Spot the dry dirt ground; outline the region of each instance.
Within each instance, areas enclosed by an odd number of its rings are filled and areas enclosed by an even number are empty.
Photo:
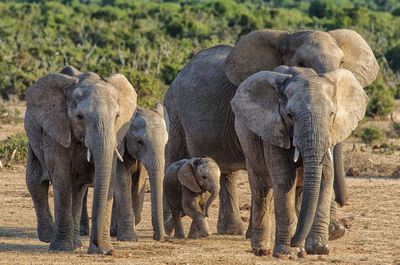
[[[350,199],[347,205],[339,210],[340,217],[355,217],[343,238],[331,242],[331,252],[328,256],[309,255],[301,260],[295,256],[283,259],[278,259],[271,256],[257,257],[251,253],[250,242],[243,236],[222,236],[216,234],[218,202],[214,203],[210,213],[209,222],[213,235],[199,240],[179,240],[168,237],[162,242],[153,241],[150,214],[150,193],[146,194],[145,203],[142,215],[142,222],[136,227],[140,242],[120,242],[113,240],[115,256],[87,255],[88,237],[83,238],[84,248],[73,252],[55,252],[47,250],[49,245],[38,240],[36,230],[36,219],[32,201],[25,185],[25,165],[16,165],[12,168],[0,169],[0,245],[0,264],[171,264],[286,264],[309,263],[324,264],[332,263],[341,264],[400,264],[400,182],[397,166],[400,166],[400,151],[388,152],[366,146],[356,139],[352,138],[345,143],[345,161],[346,169],[353,168],[361,175],[347,178]],[[250,193],[246,174],[242,172],[238,178],[241,212],[244,220],[248,220],[249,215]],[[0,135],[6,135],[22,128],[20,123],[9,131],[9,127],[0,126]],[[390,122],[368,122],[360,126],[376,125],[389,131]],[[184,221],[186,234],[189,227],[190,219],[185,216]],[[398,139],[388,139],[386,143],[397,143]]]

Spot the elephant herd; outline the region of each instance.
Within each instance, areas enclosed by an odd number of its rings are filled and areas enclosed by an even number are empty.
[[[38,236],[41,241],[50,242],[50,250],[72,251],[82,246],[80,236],[89,232],[88,217],[86,211],[86,195],[89,184],[94,187],[90,239],[88,253],[112,253],[110,233],[123,241],[138,241],[134,226],[140,222],[146,176],[150,181],[152,222],[155,240],[161,240],[175,230],[175,237],[184,237],[180,218],[186,214],[193,219],[189,234],[192,239],[210,234],[206,220],[209,206],[219,192],[219,210],[217,228],[219,234],[244,235],[245,228],[240,216],[236,183],[236,171],[247,169],[251,192],[251,215],[246,237],[251,239],[252,251],[257,255],[267,255],[272,247],[270,240],[272,217],[276,219],[274,255],[286,255],[300,250],[312,254],[328,254],[330,250],[329,241],[344,236],[345,229],[336,218],[337,204],[343,205],[347,198],[341,143],[348,137],[364,116],[368,99],[363,89],[375,80],[379,67],[371,48],[359,34],[351,30],[339,29],[327,32],[317,31],[300,31],[295,33],[273,30],[254,31],[241,38],[235,46],[219,45],[198,52],[180,72],[167,90],[162,104],[157,103],[152,110],[137,106],[137,94],[127,79],[119,73],[103,79],[93,72],[82,73],[70,65],[58,73],[51,73],[39,79],[27,90],[26,103],[25,128],[29,141],[26,182],[36,210]],[[48,201],[49,183],[53,184],[54,202],[54,222]]]

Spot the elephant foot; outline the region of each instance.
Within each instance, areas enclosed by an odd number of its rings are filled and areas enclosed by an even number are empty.
[[[221,218],[221,214],[219,220],[218,218],[217,229],[219,234],[224,235],[243,235],[244,233],[243,223],[240,217],[232,215],[229,216],[225,216]]]
[[[50,250],[59,251],[74,251],[75,248],[73,243],[72,240],[70,241],[55,241],[50,243],[50,247],[49,248]]]
[[[75,250],[80,249],[83,247],[83,244],[80,238],[74,238],[73,242],[74,246],[74,248]]]
[[[114,251],[111,244],[110,240],[105,240],[103,246],[104,247],[99,247],[95,245],[95,244],[91,242],[87,252],[89,254],[100,254],[113,255],[114,253]]]
[[[45,223],[47,224],[41,224],[43,225],[38,224],[37,231],[39,240],[43,242],[47,243],[51,242],[52,238],[53,230],[53,225],[51,224]]]
[[[327,236],[311,236],[313,235],[306,237],[305,251],[306,249],[307,254],[314,254],[325,255],[329,254],[330,250],[330,245],[329,247]]]
[[[131,230],[131,231],[118,232],[117,240],[120,241],[125,241],[136,242],[138,241],[138,237],[135,231]]]
[[[329,241],[337,240],[338,239],[343,237],[346,231],[345,227],[340,222],[336,221],[331,221],[331,223],[329,225]]]
[[[290,244],[275,244],[273,252],[273,256],[277,257],[281,257],[283,255],[294,255],[298,252],[299,248],[297,247],[291,247]]]
[[[89,234],[89,226],[83,226],[81,225],[79,229],[80,231],[80,236],[88,236]]]
[[[271,249],[264,248],[254,247],[253,246],[252,251],[256,256],[262,256],[271,255]]]
[[[169,236],[171,236],[173,234],[174,230],[174,228],[173,223],[171,218],[167,220],[164,223],[164,227],[165,233]]]
[[[174,237],[175,238],[181,239],[185,238],[185,235],[183,233],[179,233],[175,232]]]

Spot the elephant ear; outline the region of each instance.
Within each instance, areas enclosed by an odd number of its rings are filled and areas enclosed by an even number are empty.
[[[178,179],[180,183],[190,190],[194,192],[201,192],[201,188],[196,179],[196,178],[195,174],[197,165],[196,165],[198,158],[195,158],[188,161],[179,169],[178,174]]]
[[[353,73],[356,79],[357,79],[363,88],[369,85],[375,80],[379,70],[379,66],[373,53],[370,47],[362,37],[356,32],[352,30],[344,29],[340,29],[327,32],[334,37],[338,43],[344,54],[344,59],[342,68],[349,70]]]
[[[137,96],[136,91],[124,75],[120,74],[115,74],[105,79],[117,88],[118,92],[119,117],[116,121],[115,127],[117,134],[117,143],[121,143],[123,139],[128,131],[131,123],[132,118],[137,106]]]
[[[333,125],[331,133],[331,137],[332,145],[339,143],[346,139],[357,126],[359,121],[364,117],[369,98],[358,81],[351,72],[345,69],[340,69],[321,75],[329,79],[334,85],[336,87],[333,101],[336,102],[336,112],[333,121]]]
[[[82,74],[79,70],[72,66],[68,66],[66,67],[59,73],[71,76],[75,76],[75,77],[81,74]]]
[[[239,40],[239,42],[232,48],[224,62],[224,71],[230,82],[231,82],[237,86],[249,76],[263,70],[271,70],[282,64],[281,54],[278,47],[277,47],[281,39],[290,33],[285,31],[269,30],[259,30],[250,33]]]
[[[282,86],[285,81],[292,77],[292,75],[265,71],[260,72],[252,75],[240,84],[231,102],[232,109],[237,119],[248,128],[264,140],[274,145],[289,149],[291,145],[290,137],[279,111],[280,91]]]
[[[169,122],[169,118],[168,113],[164,105],[158,102],[158,103],[155,104],[153,108],[154,111],[163,117],[165,122],[167,133],[169,133],[169,127],[170,123]]]
[[[71,144],[71,126],[67,114],[67,97],[64,93],[80,81],[77,78],[68,76],[63,74],[51,73],[41,78],[32,85],[26,92],[26,98],[27,112],[30,112],[41,127],[54,139],[64,147],[69,147]]]

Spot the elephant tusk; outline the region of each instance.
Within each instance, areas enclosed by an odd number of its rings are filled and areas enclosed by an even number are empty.
[[[299,152],[297,148],[298,147],[295,147],[294,160],[294,162],[298,162],[297,161],[299,157]]]
[[[123,162],[123,159],[119,152],[117,148],[115,148],[115,152],[118,159],[122,162]]]
[[[330,148],[328,148],[328,157],[331,162],[332,160],[332,154]]]
[[[90,154],[90,150],[91,149],[87,148],[87,161],[90,162],[91,152]]]

